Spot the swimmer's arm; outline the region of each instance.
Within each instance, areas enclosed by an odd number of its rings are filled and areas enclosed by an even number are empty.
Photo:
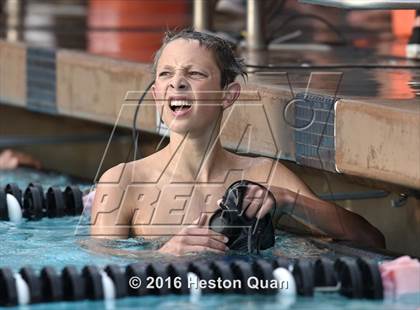
[[[125,166],[121,164],[112,168],[103,174],[96,188],[96,192],[92,208],[91,219],[91,237],[97,238],[118,239],[126,238],[129,236],[131,223],[131,209],[124,204],[125,188],[121,175]]]
[[[273,184],[270,189],[276,199],[278,210],[277,214],[283,214],[290,217],[294,220],[303,225],[314,234],[319,234],[339,240],[353,241],[366,246],[379,247],[385,247],[385,241],[382,233],[362,217],[355,213],[349,211],[333,203],[321,200],[315,195],[311,191],[296,175],[284,168],[287,171],[282,171],[283,176],[287,172],[287,177],[289,189],[282,188]]]
[[[314,234],[320,234],[331,237],[338,240],[346,240],[356,242],[365,246],[380,247],[385,247],[385,243],[383,235],[378,230],[362,217],[330,202],[323,201],[318,198],[314,198],[306,196],[302,192],[296,193],[289,190],[276,188],[271,187],[271,190],[276,198],[277,204],[281,213],[289,216],[309,229]]]

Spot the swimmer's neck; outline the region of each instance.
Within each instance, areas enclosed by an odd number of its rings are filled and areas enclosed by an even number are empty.
[[[166,148],[167,156],[170,162],[167,170],[174,176],[181,176],[186,179],[193,181],[201,181],[206,182],[212,179],[219,169],[220,164],[226,162],[228,155],[228,151],[224,150],[219,139],[218,134],[213,136],[211,133],[203,136],[185,135],[175,133],[171,133],[169,145]]]

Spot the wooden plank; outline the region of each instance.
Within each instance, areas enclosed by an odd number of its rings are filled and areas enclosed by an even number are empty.
[[[420,105],[415,104],[411,101],[397,101],[368,102],[353,100],[340,100],[336,107],[336,164],[339,171],[346,174],[355,175],[420,189]]]

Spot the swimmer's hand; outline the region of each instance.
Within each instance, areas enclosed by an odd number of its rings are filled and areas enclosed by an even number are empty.
[[[245,210],[245,215],[250,219],[254,218],[261,219],[272,210],[276,206],[276,202],[274,199],[272,194],[265,187],[254,184],[248,184],[246,193],[244,197],[242,206],[242,210]]]
[[[160,248],[157,252],[175,255],[177,256],[184,255],[191,252],[198,252],[209,251],[221,254],[224,254],[228,248],[226,244],[229,239],[225,236],[211,230],[207,227],[204,227],[208,216],[206,214],[196,221],[198,225],[194,225],[183,228],[178,234],[173,237]]]
[[[0,151],[0,169],[8,170],[12,170],[17,168],[19,166],[25,166],[32,167],[38,169],[42,168],[41,167],[41,163],[40,162],[29,155],[24,153],[9,149],[7,149],[3,151]]]

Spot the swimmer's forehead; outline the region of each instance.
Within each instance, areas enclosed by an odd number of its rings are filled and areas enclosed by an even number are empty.
[[[208,70],[212,73],[216,74],[220,72],[214,53],[209,49],[204,46],[200,45],[199,41],[195,40],[185,39],[180,38],[168,43],[164,48],[158,61],[157,66],[157,70],[167,67],[191,67],[198,66]]]

